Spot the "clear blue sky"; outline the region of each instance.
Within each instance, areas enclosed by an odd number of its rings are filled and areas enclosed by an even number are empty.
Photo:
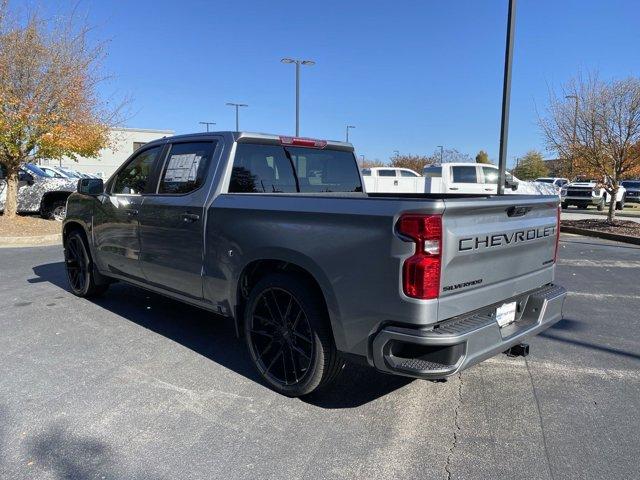
[[[302,69],[301,135],[342,140],[346,123],[357,126],[350,136],[359,154],[386,161],[396,149],[403,153],[432,153],[438,144],[473,155],[480,149],[488,150],[490,157],[497,160],[507,0],[425,1],[252,1],[81,0],[78,8],[96,28],[95,37],[110,39],[106,70],[116,77],[105,90],[133,96],[132,116],[126,123],[130,127],[172,129],[179,133],[199,131],[198,120],[216,121],[218,130],[234,129],[234,114],[227,101],[245,102],[251,105],[241,112],[241,130],[291,134],[294,130],[294,66],[279,63],[284,56],[314,59],[318,64]],[[548,88],[559,86],[580,71],[598,70],[603,78],[640,75],[640,2],[636,0],[518,0],[509,149],[509,160],[533,148],[543,149],[535,110],[544,111]],[[75,2],[40,0],[48,16],[68,10]],[[25,3],[14,0],[11,5],[23,10]]]

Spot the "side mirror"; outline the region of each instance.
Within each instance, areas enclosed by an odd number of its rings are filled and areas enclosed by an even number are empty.
[[[18,177],[19,181],[21,181],[25,182],[30,186],[34,184],[35,182],[34,178],[31,174],[26,172],[20,171]]]
[[[506,177],[505,180],[505,188],[509,188],[514,191],[517,190],[518,186],[518,182],[509,177]]]
[[[83,178],[78,180],[77,189],[78,193],[93,196],[101,195],[104,191],[104,184],[102,179],[90,178]]]

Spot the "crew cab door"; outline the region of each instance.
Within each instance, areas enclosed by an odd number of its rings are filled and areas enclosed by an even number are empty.
[[[100,202],[96,203],[94,210],[94,242],[98,253],[96,261],[101,269],[120,275],[140,280],[144,278],[140,264],[139,215],[146,194],[154,188],[154,178],[157,178],[155,171],[163,146],[161,145],[140,150],[124,164],[108,182]]]
[[[207,200],[219,153],[220,142],[214,137],[210,140],[172,142],[168,144],[167,152],[159,170],[159,180],[156,191],[147,195],[141,209],[140,218],[141,264],[144,275],[149,283],[196,299],[203,298],[203,285],[202,274],[204,251],[205,204]]]
[[[456,165],[450,166],[450,182],[445,193],[471,193],[469,194],[485,193],[485,185],[482,184],[477,165],[472,164],[467,165]]]

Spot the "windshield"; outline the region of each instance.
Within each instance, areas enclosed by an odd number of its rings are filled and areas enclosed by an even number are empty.
[[[539,178],[535,181],[545,183],[549,183],[549,184],[554,182],[554,180],[549,178]]]
[[[53,176],[48,174],[36,165],[34,164],[28,163],[24,165],[24,168],[28,170],[29,172],[38,176],[45,177],[49,177]]]
[[[68,176],[72,178],[82,178],[82,176],[77,172],[64,168],[60,168],[60,170]]]
[[[627,188],[636,189],[640,189],[640,181],[624,181],[621,183],[623,187]]]

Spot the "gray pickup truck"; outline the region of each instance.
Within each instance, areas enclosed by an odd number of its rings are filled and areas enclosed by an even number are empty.
[[[252,361],[267,384],[284,395],[301,396],[329,384],[341,370],[346,360],[363,362],[384,372],[418,378],[441,379],[505,350],[561,320],[565,289],[553,283],[559,233],[557,196],[510,196],[435,194],[366,194],[351,144],[339,142],[235,132],[223,132],[170,137],[151,142],[133,154],[109,180],[83,179],[68,200],[63,232],[66,267],[71,290],[83,298],[102,293],[114,280],[124,281],[231,318],[246,341]]]

